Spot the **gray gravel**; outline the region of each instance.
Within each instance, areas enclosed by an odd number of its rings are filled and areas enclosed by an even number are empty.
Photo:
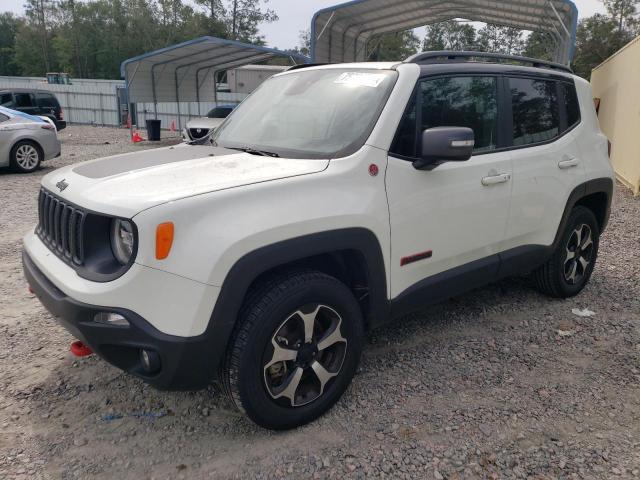
[[[369,335],[360,371],[345,396],[331,412],[313,424],[291,432],[273,433],[257,428],[229,406],[215,387],[196,393],[160,393],[92,356],[78,361],[67,350],[72,339],[27,291],[19,260],[21,236],[36,222],[36,196],[40,177],[53,168],[81,160],[148,147],[129,144],[126,131],[88,127],[70,127],[63,132],[63,157],[47,164],[40,172],[25,176],[0,171],[0,278],[0,478],[311,478],[640,478],[640,202],[619,186],[609,228],[602,239],[599,261],[590,285],[576,298],[564,301],[551,300],[535,292],[529,277],[511,279],[428,309]],[[580,318],[570,310],[588,308],[596,313],[592,318]]]

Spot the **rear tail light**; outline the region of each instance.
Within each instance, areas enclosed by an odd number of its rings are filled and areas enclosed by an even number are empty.
[[[54,126],[48,123],[46,124],[41,126],[42,129],[50,130],[54,130]]]
[[[63,120],[64,118],[64,113],[62,108],[60,108],[59,115],[59,120]]]

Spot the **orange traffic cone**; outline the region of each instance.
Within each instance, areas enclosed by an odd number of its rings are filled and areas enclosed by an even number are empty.
[[[131,139],[133,143],[138,143],[144,141],[144,137],[143,139],[139,134],[137,130],[133,132],[133,134]]]
[[[175,120],[173,120],[171,124],[170,129],[173,133],[174,132],[176,131],[176,127]]]

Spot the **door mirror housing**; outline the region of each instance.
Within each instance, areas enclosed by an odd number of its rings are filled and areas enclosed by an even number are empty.
[[[466,161],[470,159],[472,155],[475,142],[475,137],[472,129],[464,127],[435,127],[424,131],[422,135],[422,147],[421,158],[413,163],[414,167],[419,170],[430,169],[444,162],[457,161]]]

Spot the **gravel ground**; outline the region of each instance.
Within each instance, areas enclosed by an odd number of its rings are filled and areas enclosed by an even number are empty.
[[[36,196],[40,177],[51,169],[76,161],[148,147],[129,144],[126,131],[71,126],[63,132],[63,155],[35,174],[24,176],[0,171],[0,196],[4,201],[0,215],[0,465],[0,478],[275,478],[353,478],[373,477],[438,478],[640,478],[640,202],[619,186],[609,228],[602,238],[599,262],[589,286],[576,298],[564,301],[553,300],[536,293],[529,278],[510,279],[428,309],[368,336],[360,371],[344,397],[332,411],[315,423],[291,432],[274,433],[257,428],[229,406],[215,387],[196,393],[160,393],[94,357],[77,360],[67,351],[72,338],[27,291],[19,260],[21,236],[36,222]],[[573,308],[589,308],[596,315],[585,319],[572,313]]]

